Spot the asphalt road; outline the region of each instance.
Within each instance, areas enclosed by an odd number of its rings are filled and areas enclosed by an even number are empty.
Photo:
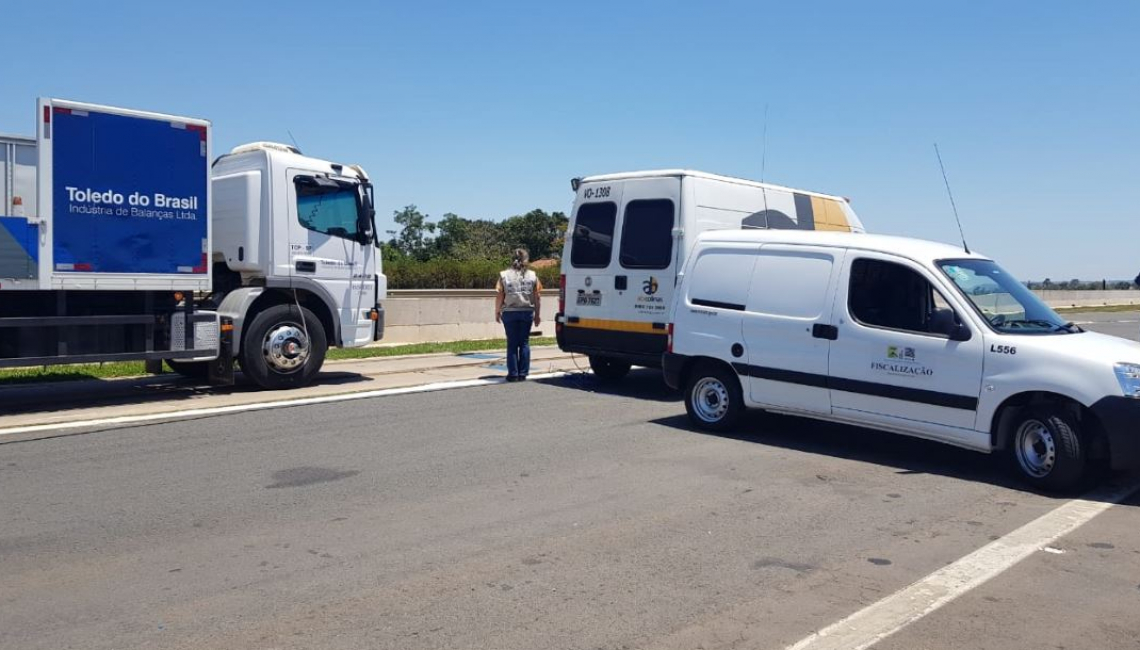
[[[0,446],[0,648],[487,648],[491,649],[784,648],[984,546],[1066,502],[1025,491],[1009,480],[1001,459],[861,429],[753,413],[736,436],[721,437],[690,431],[679,403],[650,371],[640,371],[617,389],[606,389],[584,376],[272,410],[98,431]],[[1110,649],[1140,646],[1140,499],[1134,496],[995,578],[879,643],[880,648]]]
[[[1140,311],[1134,312],[1101,312],[1070,313],[1065,316],[1086,329],[1133,340],[1140,340]]]

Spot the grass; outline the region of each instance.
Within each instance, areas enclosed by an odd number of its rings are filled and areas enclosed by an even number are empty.
[[[0,369],[0,386],[49,382],[119,378],[145,375],[144,362],[113,362],[100,364],[82,364],[39,367]],[[433,343],[425,343],[366,348],[334,349],[328,351],[327,360],[361,359],[407,355],[471,352],[493,350],[506,350],[506,339],[491,339]],[[531,338],[531,344],[537,346],[554,345],[556,339],[545,337]]]
[[[1130,312],[1140,311],[1140,305],[1133,304],[1131,305],[1111,305],[1076,307],[1059,307],[1053,309],[1060,314],[1068,313],[1107,313]]]

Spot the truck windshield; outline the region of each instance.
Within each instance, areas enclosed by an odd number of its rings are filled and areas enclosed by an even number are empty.
[[[1061,317],[1024,285],[992,261],[968,259],[964,260],[947,260],[938,262],[938,266],[997,332],[1013,334],[1034,334],[1075,333],[1081,330]]]
[[[360,212],[361,208],[357,186],[337,183],[328,179],[315,179],[311,177],[296,177],[298,221],[306,229],[338,237],[355,240],[359,239]]]

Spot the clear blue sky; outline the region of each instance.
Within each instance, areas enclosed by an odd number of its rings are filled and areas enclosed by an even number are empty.
[[[939,142],[970,243],[1026,279],[1133,278],[1140,266],[1140,2],[896,2],[772,3],[746,2],[377,2],[357,3],[269,2],[10,2],[3,10],[5,56],[0,63],[0,132],[32,133],[36,96],[53,96],[211,118],[217,153],[251,139],[287,141],[290,129],[307,154],[362,164],[378,182],[378,210],[390,228],[390,212],[412,202],[435,218],[446,212],[497,219],[536,207],[569,211],[571,176],[649,168],[684,167],[759,179],[764,111],[768,104],[767,181],[847,195],[870,230],[952,241],[957,235],[931,143]]]

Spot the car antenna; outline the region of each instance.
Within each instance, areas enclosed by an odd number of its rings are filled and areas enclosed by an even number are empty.
[[[767,139],[768,113],[769,105],[766,101],[765,105],[763,123],[762,148],[761,185],[764,186],[766,175],[766,159]],[[762,187],[761,189],[764,200],[764,210],[765,228],[769,217],[769,212],[767,194],[767,187]]]
[[[952,208],[960,233],[964,250],[968,254],[972,253],[968,247],[962,226],[944,167],[940,154],[937,143],[934,143],[936,154]]]
[[[287,129],[287,133],[294,146],[298,153],[300,153],[301,149],[290,130]]]
[[[761,178],[761,183],[764,183],[766,170],[766,155],[767,137],[768,115],[769,104],[766,102],[764,112],[762,138],[762,155]]]

